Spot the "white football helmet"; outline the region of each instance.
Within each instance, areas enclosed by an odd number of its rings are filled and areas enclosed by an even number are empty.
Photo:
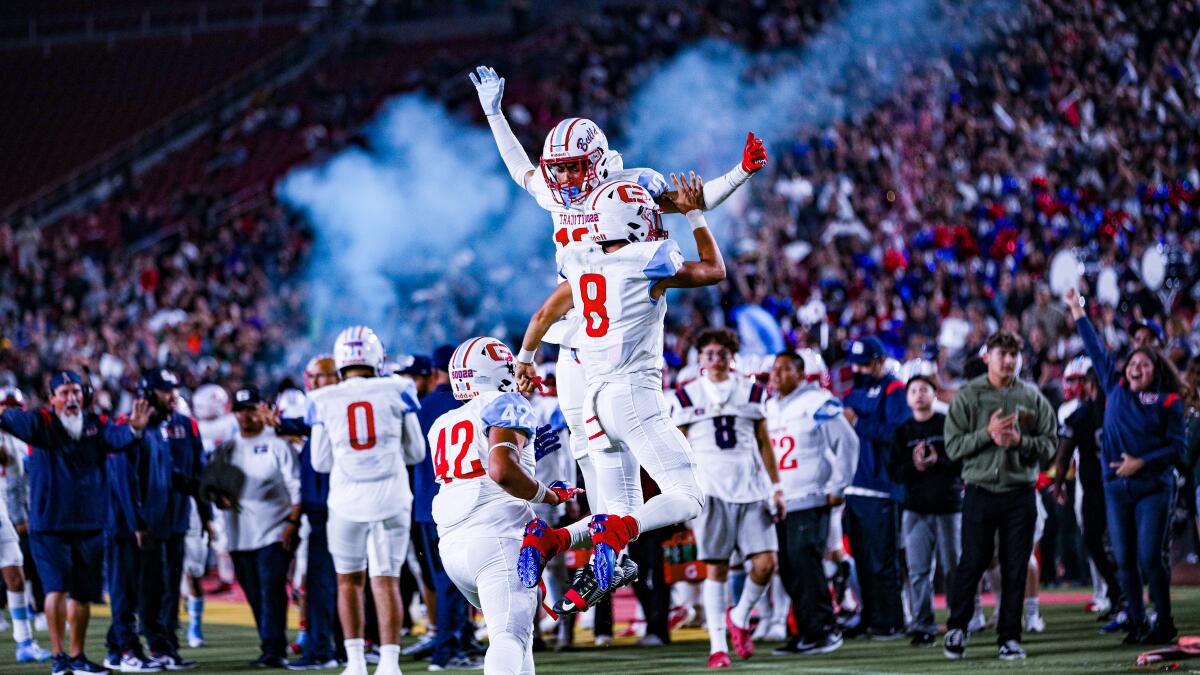
[[[901,367],[898,379],[905,383],[914,377],[918,376],[929,377],[936,377],[938,370],[936,363],[922,358],[914,358],[904,363]]]
[[[1093,364],[1089,357],[1081,355],[1071,360],[1064,369],[1062,379],[1062,387],[1066,401],[1082,397],[1084,384],[1088,375],[1093,369]]]
[[[661,223],[662,210],[655,202],[649,191],[636,183],[628,181],[613,181],[597,188],[588,201],[585,214],[590,232],[583,239],[594,242],[625,241],[632,242],[661,240],[668,236]]]
[[[386,353],[380,340],[373,330],[366,326],[359,325],[346,328],[336,338],[333,350],[333,356],[336,368],[340,374],[345,367],[356,366],[365,366],[371,368],[376,375],[384,374],[384,369],[386,361]]]
[[[215,419],[229,411],[230,403],[229,395],[221,386],[214,384],[205,384],[196,389],[192,397],[193,403],[192,408],[197,419],[206,421]]]
[[[583,118],[567,118],[558,123],[546,137],[540,164],[543,177],[554,199],[564,205],[581,201],[598,186],[622,169],[623,164],[618,154],[610,150],[606,136],[593,121]],[[575,165],[580,177],[577,183],[559,181],[554,168],[565,165]]]
[[[279,394],[276,400],[276,407],[280,412],[281,416],[286,417],[304,417],[308,409],[308,399],[304,392],[294,388],[289,388]]]
[[[815,383],[826,389],[832,389],[832,380],[827,365],[820,352],[812,348],[802,348],[797,351],[804,365],[804,381]]]
[[[457,400],[469,400],[486,391],[515,391],[516,379],[511,350],[501,341],[493,337],[482,336],[469,339],[460,344],[451,357],[449,368],[449,374],[454,395]]]

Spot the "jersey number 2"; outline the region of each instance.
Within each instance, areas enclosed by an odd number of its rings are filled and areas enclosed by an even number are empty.
[[[603,275],[594,273],[582,274],[579,281],[583,307],[581,309],[585,324],[585,332],[590,337],[596,338],[606,336],[609,326],[609,319],[605,303],[607,298],[606,279]]]
[[[782,454],[780,455],[778,468],[780,471],[791,470],[798,468],[798,459],[789,457],[795,449],[795,439],[790,436],[782,436],[784,437],[772,438],[773,445],[776,446],[777,451],[782,450]]]
[[[462,463],[470,447],[475,431],[472,423],[468,420],[462,420],[449,429],[449,445],[452,451],[453,446],[461,444],[458,454],[454,462],[454,469],[453,478],[449,477],[450,467],[447,457],[447,428],[443,427],[439,432],[437,445],[434,456],[434,465],[435,473],[443,484],[449,484],[454,478],[463,479],[470,479],[484,475],[485,471],[480,460],[476,459],[471,460],[469,472],[464,473]]]
[[[349,442],[352,448],[357,451],[372,449],[376,444],[375,424],[372,404],[366,400],[349,404],[347,409]],[[364,421],[362,430],[365,431],[366,437],[361,439],[358,421],[360,411]]]

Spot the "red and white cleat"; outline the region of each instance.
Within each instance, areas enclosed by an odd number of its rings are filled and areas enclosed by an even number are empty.
[[[728,608],[726,614],[726,622],[729,635],[735,651],[741,659],[749,659],[754,654],[754,646],[751,631],[747,628],[738,627],[732,619],[732,608]]]

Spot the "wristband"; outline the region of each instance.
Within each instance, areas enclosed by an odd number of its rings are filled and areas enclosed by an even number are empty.
[[[535,353],[534,351],[522,348],[517,355],[516,359],[517,363],[530,364],[534,362]]]
[[[546,503],[545,498],[548,492],[548,487],[544,484],[538,481],[538,488],[536,493],[530,501],[533,503]]]
[[[693,231],[695,231],[700,228],[707,228],[707,223],[702,210],[694,209],[685,213],[685,216],[689,222]]]
[[[776,482],[772,484],[772,493],[781,492],[783,491],[783,488],[781,482]]]

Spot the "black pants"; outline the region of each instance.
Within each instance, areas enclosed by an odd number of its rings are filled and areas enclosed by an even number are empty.
[[[308,560],[306,581],[307,639],[305,646],[305,655],[313,661],[324,662],[337,658],[343,642],[337,611],[337,580],[331,555],[328,550],[327,512],[306,511],[311,529],[308,542]]]
[[[823,560],[829,529],[830,510],[828,506],[789,512],[785,520],[776,525],[779,546],[780,578],[791,600],[799,636],[804,642],[817,643],[834,628],[835,624],[831,598],[824,572]]]
[[[670,585],[666,583],[664,576],[663,542],[679,530],[675,527],[667,527],[641,534],[638,539],[630,544],[628,550],[630,556],[639,568],[638,580],[633,583],[634,593],[642,607],[646,622],[646,635],[655,635],[668,645],[671,641],[668,623],[671,602],[670,593]]]
[[[999,534],[999,559],[1001,575],[1000,614],[997,630],[998,645],[1010,640],[1020,640],[1022,615],[1029,558],[1033,547],[1033,537],[1037,515],[1033,486],[1002,492],[992,492],[974,485],[967,485],[964,497],[962,516],[962,555],[949,592],[950,617],[947,628],[966,630],[974,610],[974,600],[980,580],[994,558],[996,538]]]
[[[161,609],[162,613],[160,623],[165,629],[161,639],[151,639],[150,649],[155,652],[176,651],[180,648],[178,639],[180,592],[185,551],[185,534],[173,534],[162,544],[165,561],[164,577],[162,588]]]
[[[1115,563],[1105,544],[1107,529],[1107,509],[1102,480],[1083,482],[1082,513],[1082,521],[1081,525],[1083,543],[1088,556],[1107,585],[1108,597],[1114,610],[1120,607],[1122,603],[1121,585],[1117,576]]]
[[[279,542],[256,550],[231,552],[237,579],[250,604],[259,634],[262,656],[285,658],[287,645],[286,630],[286,618],[288,603],[286,584],[291,556]]]
[[[164,628],[160,622],[162,613],[160,605],[164,558],[162,542],[153,542],[144,550],[139,548],[134,538],[110,534],[106,542],[107,583],[111,608],[111,623],[105,640],[108,653],[117,654],[130,650],[141,651],[139,631],[145,636],[151,649],[163,639]]]
[[[888,498],[851,495],[846,498],[844,517],[845,530],[850,540],[851,551],[856,561],[862,593],[862,618],[864,627],[883,632],[904,630],[904,621],[901,594],[900,550],[898,545],[899,511],[894,501]]]

